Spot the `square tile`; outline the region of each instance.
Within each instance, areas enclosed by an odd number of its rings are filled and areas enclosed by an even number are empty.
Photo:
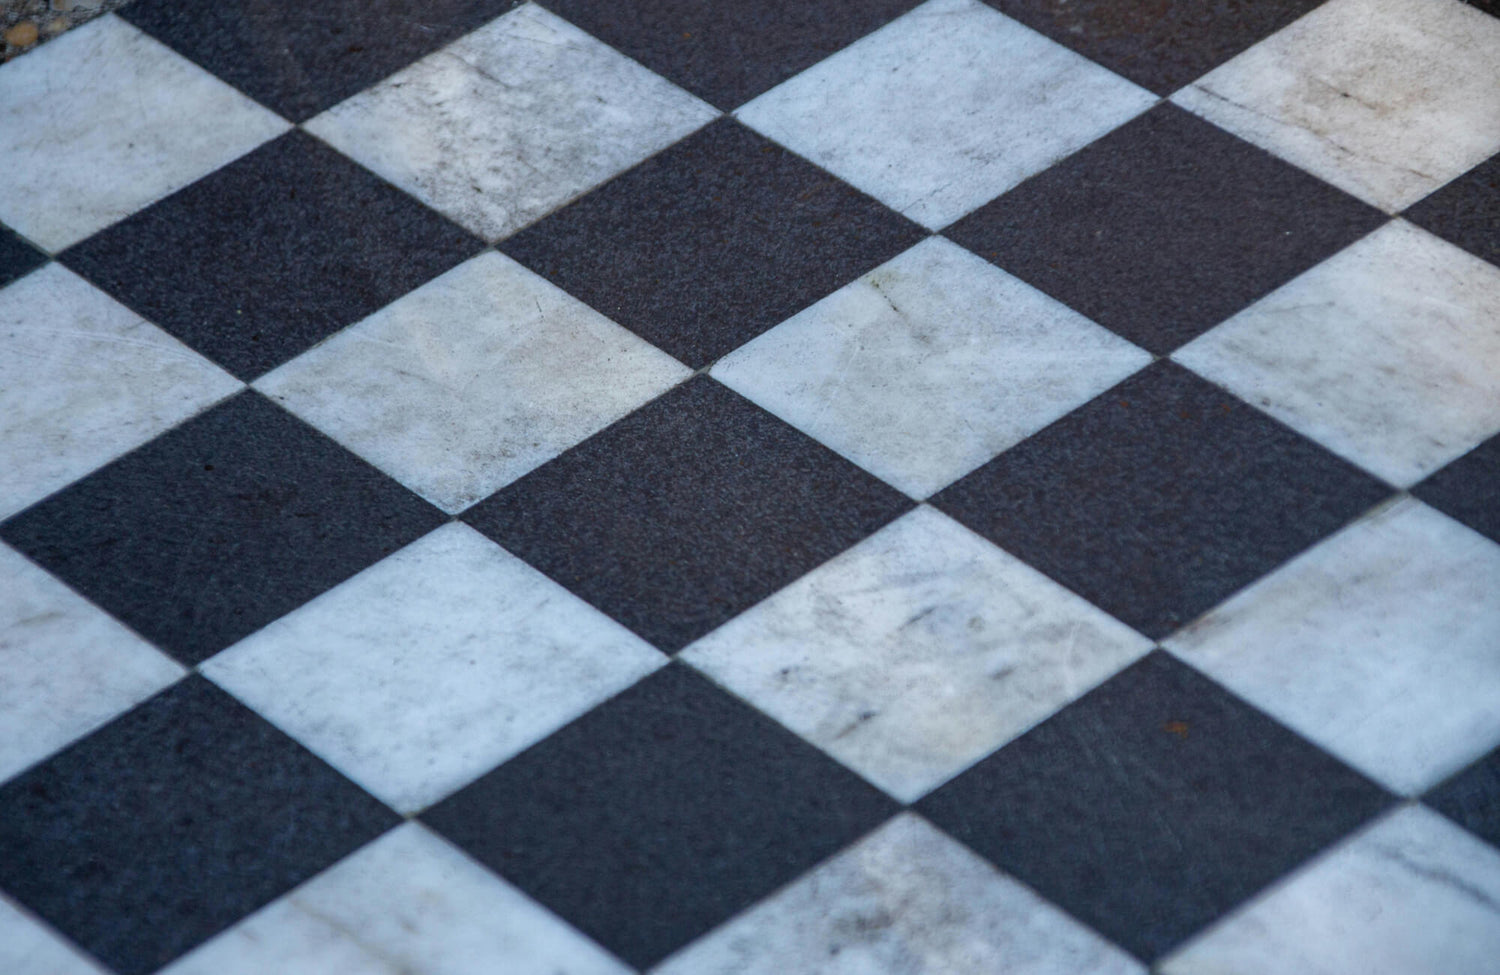
[[[165,0],[135,0],[121,13],[125,18],[281,114],[299,123],[514,7],[519,0],[386,0],[375,5],[361,0],[325,0],[315,5],[286,0],[256,0],[252,3],[198,4],[183,5]]]
[[[942,227],[1153,105],[1156,97],[976,0],[931,0],[739,109],[735,114],[743,123],[804,156],[930,229]]]
[[[477,252],[483,244],[442,217],[299,130],[274,141],[60,255],[60,260],[138,313],[246,380],[291,358],[342,327],[360,319]]]
[[[681,658],[904,802],[912,802],[1150,650],[1151,642],[931,508],[921,507],[788,586],[684,650]]]
[[[46,255],[5,227],[0,226],[0,289],[45,263],[47,259]]]
[[[6,173],[6,191],[0,195],[0,221],[47,249],[55,252],[121,219],[218,168],[289,128],[286,122],[113,15],[106,15],[0,67],[0,172]]]
[[[917,226],[789,152],[727,119],[707,127],[502,243],[501,250],[695,369],[707,364],[917,242],[923,235]]]
[[[713,377],[914,497],[926,497],[1151,362],[1149,355],[997,268],[941,238],[931,237],[720,360],[711,370]]]
[[[626,975],[630,970],[510,885],[416,823],[407,823],[389,832],[163,970],[162,975],[262,975],[273,972],[428,975]]]
[[[513,232],[711,121],[719,112],[538,6],[526,4],[309,121],[307,130],[490,241]]]
[[[1422,807],[1405,807],[1358,834],[1184,948],[1160,967],[1163,975],[1252,975],[1265,972],[1296,972],[1308,975],[1408,975],[1419,971],[1455,975],[1488,975],[1500,953],[1500,854]]]
[[[242,388],[241,383],[55,262],[0,291],[0,338],[6,354],[0,357],[0,451],[8,458],[0,468],[0,517],[8,517]]]
[[[1412,206],[1403,214],[1406,219],[1484,259],[1500,266],[1500,235],[1494,234],[1494,228],[1500,225],[1500,153],[1489,159]]]
[[[945,235],[1108,328],[1158,354],[1166,354],[1378,226],[1384,218],[1377,211],[1167,103],[1147,112],[948,228]]]
[[[1345,529],[1172,637],[1166,645],[1184,660],[1313,741],[1399,793],[1414,794],[1437,782],[1500,742],[1500,601],[1500,546],[1413,500],[1403,499]]]
[[[633,966],[644,969],[843,847],[897,811],[887,798],[791,734],[681,666],[673,665],[651,676],[424,814],[423,820]]]
[[[503,255],[487,251],[444,274],[255,382],[256,388],[443,509],[460,511],[692,375],[686,367]]]
[[[1500,543],[1500,434],[1487,440],[1412,488],[1413,495],[1495,541]]]
[[[122,975],[146,975],[397,823],[394,815],[246,709],[199,677],[191,677],[0,789],[0,887]]]
[[[1437,786],[1423,797],[1425,804],[1445,815],[1495,846],[1500,847],[1500,749],[1499,747]]]
[[[674,652],[901,515],[912,503],[889,487],[705,376],[687,382],[468,510],[464,520],[664,651]]]
[[[437,526],[440,512],[251,391],[213,408],[0,525],[0,537],[184,663],[196,663],[277,618]]]
[[[1384,792],[1169,656],[1154,652],[922,801],[918,810],[1012,875],[1149,963],[1377,813],[1390,802]]]
[[[1500,21],[1456,0],[1333,0],[1175,94],[1173,101],[1362,199],[1393,212],[1410,205],[1500,150]]]
[[[1399,219],[1361,240],[1174,353],[1174,360],[1229,390],[1317,442],[1396,485],[1409,486],[1500,430],[1500,269]]]
[[[0,970],[27,975],[110,975],[106,971],[43,924],[5,897],[0,895]]]
[[[668,959],[654,975],[781,975],[786,972],[826,975],[850,972],[899,972],[905,975],[945,975],[980,972],[1007,975],[1145,975],[1145,968],[915,815],[905,813],[761,903]]]
[[[465,525],[449,523],[202,664],[204,674],[393,808],[409,813],[430,805],[666,663],[665,656]]]
[[[727,4],[711,0],[640,0],[626,4],[602,0],[551,0],[547,7],[632,58],[727,111],[837,51],[914,6],[918,0],[763,0],[754,4]]]
[[[1391,489],[1188,372],[1164,361],[1145,369],[967,476],[932,499],[935,506],[1153,639],[1165,636],[1387,497]]]

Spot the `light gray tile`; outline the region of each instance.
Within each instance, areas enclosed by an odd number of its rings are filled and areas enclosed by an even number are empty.
[[[17,907],[7,898],[0,896],[0,970],[15,975],[107,975],[105,970],[30,915]]]

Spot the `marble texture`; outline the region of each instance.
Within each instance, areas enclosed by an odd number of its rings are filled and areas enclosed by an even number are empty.
[[[492,241],[513,232],[714,119],[718,111],[538,6],[527,3],[306,123],[306,129],[478,234]]]
[[[907,812],[758,905],[673,955],[652,971],[653,975],[779,975],[786,972],[828,975],[1146,975],[1143,966],[922,819]]]
[[[1171,100],[1366,201],[1392,212],[1407,207],[1500,149],[1500,21],[1458,0],[1332,0],[1173,95]]]
[[[407,823],[379,838],[163,970],[164,975],[454,975],[627,975],[630,969],[509,884],[415,822]]]
[[[1500,956],[1500,852],[1425,808],[1415,805],[1401,808],[1350,839],[1184,947],[1160,966],[1161,975],[1261,975],[1268,972],[1294,972],[1300,975],[1411,975],[1430,972],[1445,975],[1491,975]]]
[[[1500,742],[1500,599],[1500,546],[1411,498],[1403,498],[1358,522],[1237,595],[1165,642],[1171,652],[1298,732],[1398,792],[1412,795],[1430,787]]]
[[[410,813],[431,804],[667,662],[663,655],[465,525],[453,523],[440,528],[202,664],[202,673],[394,808]]]
[[[713,377],[912,496],[928,496],[1152,361],[1149,354],[971,253],[942,238],[931,237],[720,360],[711,371]]]
[[[219,167],[284,131],[290,124],[112,14],[58,37],[27,56],[0,66],[0,168],[5,175],[5,192],[0,194],[0,221],[51,251],[58,251]]]
[[[109,975],[106,971],[66,942],[43,924],[16,906],[7,898],[0,896],[0,970],[18,975]]]
[[[17,512],[241,388],[241,383],[160,329],[135,314],[55,262],[0,290],[0,435],[0,519]]]
[[[487,250],[255,382],[258,389],[449,513],[461,511],[691,375],[685,366],[505,256]]]
[[[921,6],[737,110],[740,121],[801,154],[930,229],[940,228],[1150,107],[1156,96],[975,0],[930,0]]]
[[[904,802],[916,799],[1151,650],[1151,642],[935,510],[924,506],[910,513],[685,649],[682,658]]]
[[[1173,359],[1232,392],[1295,429],[1397,486],[1409,487],[1500,429],[1500,269],[1406,222],[1397,219],[1309,271],[1176,352]]]

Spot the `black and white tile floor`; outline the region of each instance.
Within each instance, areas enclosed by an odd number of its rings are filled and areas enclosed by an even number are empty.
[[[765,0],[138,1],[0,67],[0,973],[15,975],[742,973],[1121,975],[1495,975],[1500,963],[1500,11],[1491,0]]]

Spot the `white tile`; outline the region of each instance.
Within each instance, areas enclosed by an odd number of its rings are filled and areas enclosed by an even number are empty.
[[[1171,358],[1231,391],[1302,433],[1400,487],[1411,485],[1500,430],[1500,274],[1496,267],[1399,219],[1371,234],[1177,351]]]
[[[258,380],[254,386],[437,505],[453,513],[462,510],[692,375],[690,369],[503,255],[490,251],[475,257]]]
[[[309,121],[305,128],[474,232],[491,240],[510,234],[714,119],[718,111],[538,6],[526,4]]]
[[[0,456],[0,517],[7,516],[54,492],[242,387],[239,381],[55,262],[18,280],[0,292]]]
[[[653,975],[891,975],[1146,975],[1143,966],[918,817],[907,812],[789,886],[676,954],[653,970]]]
[[[932,0],[747,104],[735,113],[742,122],[803,155],[932,230],[944,226],[1152,106],[1156,96],[975,0]]]
[[[626,975],[630,970],[563,921],[420,825],[409,823],[397,828],[233,927],[162,971],[163,975],[493,975]]]
[[[464,524],[449,523],[211,659],[201,667],[202,672],[387,803],[404,812],[419,810],[467,783],[666,662],[664,655]]]
[[[48,756],[182,677],[186,671],[118,622],[10,548],[0,545],[0,684],[0,782]]]
[[[1150,355],[978,257],[939,237],[923,242],[725,357],[711,370],[714,377],[914,497],[926,497],[1151,362]]]
[[[1415,500],[1404,498],[1349,527],[1236,596],[1166,642],[1170,651],[1297,731],[1398,792],[1415,795],[1500,744],[1500,546]]]
[[[1262,975],[1275,972],[1302,975],[1494,975],[1500,955],[1500,852],[1429,810],[1415,804],[1398,810],[1317,860],[1179,950],[1159,967],[1163,975]]]
[[[106,971],[29,914],[16,906],[6,897],[0,895],[0,971],[17,975],[107,975]]]
[[[1332,0],[1173,95],[1171,100],[1368,202],[1393,212],[1403,209],[1500,149],[1500,21],[1458,0]]]
[[[286,130],[289,123],[115,16],[109,15],[65,34],[0,67],[0,173],[4,173],[4,191],[0,193],[0,221],[49,250],[57,251],[115,222],[220,167]]]
[[[935,510],[924,505],[687,648],[681,657],[903,801],[913,801],[1151,650],[1150,641]]]

